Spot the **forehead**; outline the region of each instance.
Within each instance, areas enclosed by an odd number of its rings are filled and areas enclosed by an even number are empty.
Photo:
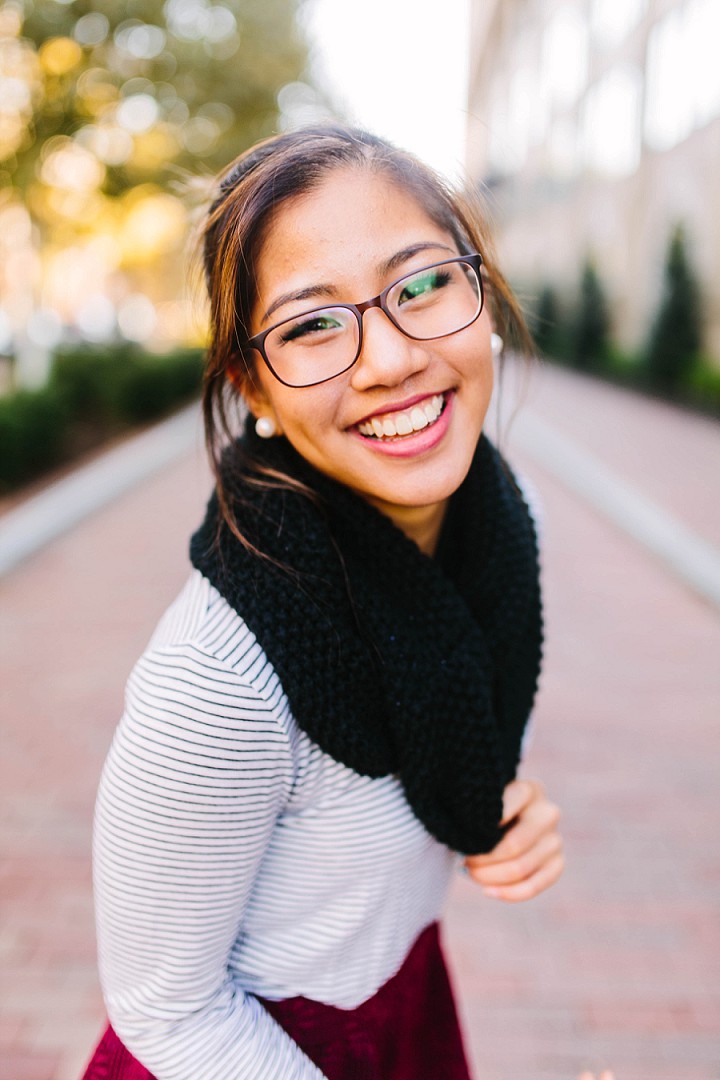
[[[370,168],[353,167],[338,169],[330,173],[310,192],[289,199],[277,209],[267,228],[256,265],[258,292],[267,295],[276,285],[285,288],[299,287],[315,281],[330,281],[341,284],[347,276],[371,276],[374,269],[403,248],[422,242],[453,243],[451,234],[437,222],[419,194],[403,187],[401,181]]]

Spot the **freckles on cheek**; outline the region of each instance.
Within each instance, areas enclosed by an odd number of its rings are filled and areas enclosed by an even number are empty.
[[[313,442],[320,440],[336,427],[336,410],[334,400],[326,393],[319,393],[313,388],[313,392],[305,392],[301,389],[294,389],[276,399],[277,412],[286,434],[292,442]]]

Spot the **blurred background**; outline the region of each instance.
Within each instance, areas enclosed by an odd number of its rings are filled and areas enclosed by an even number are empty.
[[[187,538],[200,519],[210,486],[197,404],[206,318],[191,270],[192,230],[210,178],[256,138],[339,115],[412,149],[454,183],[466,179],[481,196],[495,228],[501,264],[518,292],[544,360],[527,370],[506,358],[488,426],[539,498],[546,594],[546,663],[525,775],[540,776],[563,809],[569,868],[559,886],[526,907],[494,905],[463,879],[454,885],[445,931],[477,1080],[576,1080],[581,1069],[614,1066],[618,1080],[720,1080],[717,719],[720,696],[720,191],[720,2],[709,0],[362,0],[0,0],[0,848],[0,1080],[77,1080],[105,1021],[95,955],[90,861],[92,813],[98,777],[122,707],[122,688],[156,621],[187,577]]]
[[[718,406],[720,350],[720,199],[716,180],[720,172],[720,70],[715,52],[720,35],[720,4],[712,0],[562,0],[505,0],[472,5],[467,162],[470,176],[486,183],[496,207],[505,269],[532,303],[537,337],[543,351],[575,365],[685,399]]]

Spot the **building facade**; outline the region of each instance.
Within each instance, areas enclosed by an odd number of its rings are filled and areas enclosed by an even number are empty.
[[[576,289],[584,260],[593,259],[611,303],[614,337],[621,346],[634,351],[643,345],[660,298],[663,266],[670,234],[676,225],[684,226],[692,265],[701,282],[706,323],[705,352],[720,365],[720,65],[717,60],[720,26],[720,0],[473,0],[472,15],[467,167],[471,178],[486,189],[495,221],[503,266],[513,281],[533,291],[546,284],[570,295]]]

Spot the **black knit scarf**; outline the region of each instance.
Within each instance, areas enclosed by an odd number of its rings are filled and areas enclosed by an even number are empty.
[[[509,470],[494,447],[482,436],[467,478],[451,499],[435,557],[429,558],[386,517],[353,492],[315,470],[281,437],[262,441],[248,425],[240,444],[229,448],[224,459],[224,473],[241,529],[256,547],[287,570],[246,550],[220,519],[216,496],[211,499],[204,523],[191,540],[191,560],[245,620],[277,672],[298,725],[323,750],[358,773],[373,777],[397,773],[415,815],[437,839],[461,853],[486,852],[499,841],[503,789],[516,772],[523,730],[533,702],[541,662],[542,628],[536,540],[532,520]],[[238,463],[239,446],[259,464],[289,475],[311,488],[316,497],[245,481]]]

